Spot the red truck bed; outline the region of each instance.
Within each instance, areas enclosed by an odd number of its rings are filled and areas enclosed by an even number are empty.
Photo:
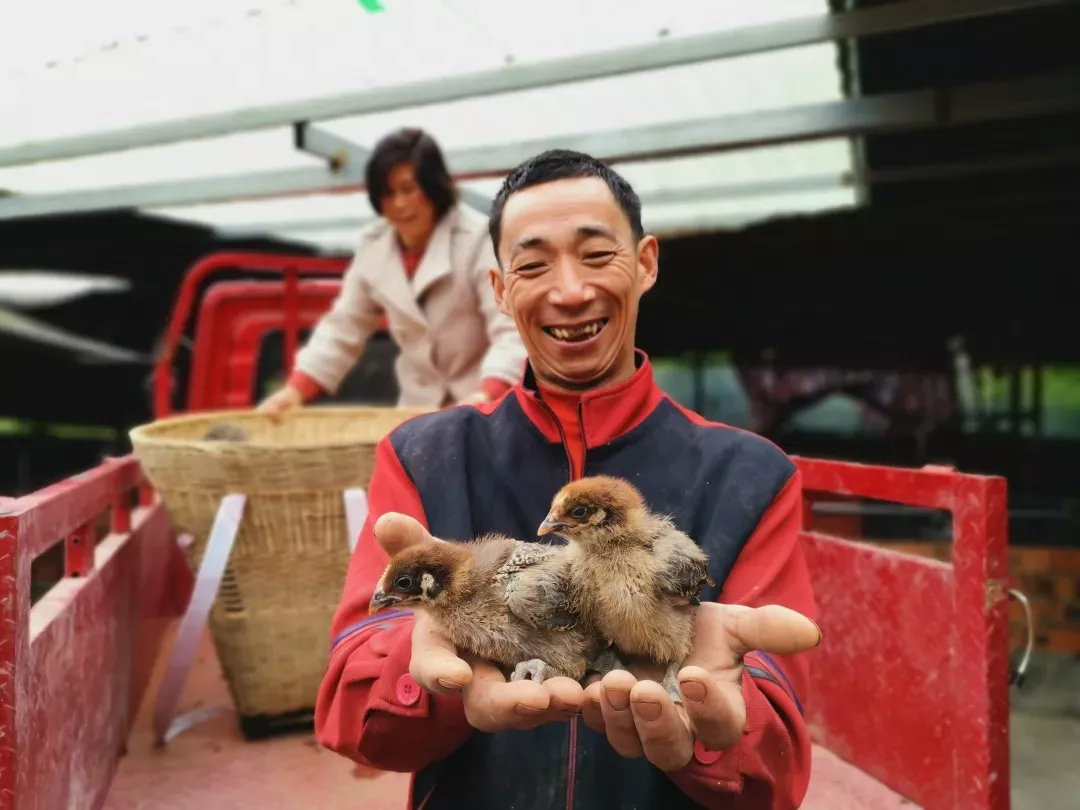
[[[150,748],[149,709],[155,690],[152,676],[191,592],[192,575],[157,496],[144,485],[137,461],[126,456],[21,499],[0,501],[0,695],[0,810],[40,810],[276,808],[402,807],[406,780],[400,775],[357,776],[348,761],[317,749],[310,738],[292,736],[245,743],[231,714],[195,727],[157,751]],[[799,458],[806,504],[803,539],[821,613],[824,643],[811,654],[812,683],[805,710],[817,748],[807,807],[834,810],[923,806],[930,810],[1008,810],[1009,801],[1006,489],[1004,480],[937,469],[910,470]],[[198,286],[222,267],[285,276],[277,281],[223,283],[198,313],[186,405],[190,408],[241,407],[250,402],[258,340],[269,329],[284,329],[289,365],[298,335],[333,298],[334,284],[311,276],[340,274],[344,261],[228,253],[209,257],[192,268],[181,289],[157,370],[154,407],[159,417],[172,410],[172,358],[188,325]],[[808,506],[818,497],[877,500],[948,511],[953,519],[953,560],[947,564],[816,533]],[[229,703],[210,645],[187,683],[186,708]],[[68,575],[34,606],[30,601],[32,560],[62,541]]]
[[[165,752],[154,748],[149,700],[135,723],[127,756],[121,761],[103,810],[232,810],[239,807],[257,807],[261,810],[355,810],[403,810],[408,788],[408,775],[363,771],[342,757],[320,749],[311,735],[291,735],[267,741],[245,742],[232,715],[227,713],[199,725],[172,741]],[[804,810],[892,810],[917,806],[820,746],[815,749],[813,776]],[[182,711],[208,706],[229,706],[228,693],[208,637],[203,643],[184,696]]]
[[[77,808],[178,807],[206,810],[238,806],[227,796],[243,794],[243,805],[279,808],[322,806],[401,807],[404,779],[391,775],[357,780],[348,761],[315,749],[310,738],[284,737],[268,742],[242,742],[233,716],[225,715],[188,731],[161,750],[150,750],[145,709],[153,695],[152,672],[191,587],[191,574],[160,503],[140,482],[139,465],[129,456],[0,507],[0,590],[7,613],[0,634],[0,731],[0,810]],[[932,810],[1004,810],[1009,806],[1007,598],[1005,586],[1005,493],[1003,480],[936,470],[905,470],[798,458],[809,500],[818,492],[895,500],[954,512],[954,563],[946,564],[813,533],[803,533],[821,612],[824,643],[812,655],[812,689],[807,701],[807,718],[819,747],[807,807],[872,809],[918,804]],[[59,538],[64,539],[68,576],[30,608],[30,564]],[[209,646],[185,695],[188,707],[229,703]],[[111,517],[107,535],[97,531],[103,513]],[[131,508],[132,493],[139,492],[140,507]]]

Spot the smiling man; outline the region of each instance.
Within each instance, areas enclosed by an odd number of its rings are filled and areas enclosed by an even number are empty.
[[[820,642],[809,578],[798,539],[802,488],[797,468],[778,448],[758,436],[700,419],[657,389],[646,355],[634,348],[639,299],[657,281],[659,244],[642,230],[640,200],[623,178],[587,154],[553,150],[527,161],[509,175],[493,204],[489,230],[500,266],[490,273],[498,306],[515,321],[529,356],[524,381],[494,403],[450,409],[408,421],[380,443],[369,492],[371,513],[354,554],[334,626],[331,658],[317,707],[317,732],[321,743],[359,762],[382,769],[414,772],[410,809],[531,810],[614,808],[673,810],[693,807],[783,810],[800,806],[810,770],[810,744],[801,709],[808,682],[808,662],[797,654]],[[623,476],[640,488],[652,510],[668,514],[708,552],[714,586],[703,593],[692,653],[679,673],[680,705],[670,700],[653,671],[614,671],[585,687],[565,678],[509,682],[489,663],[464,660],[428,619],[399,611],[368,616],[368,605],[390,553],[420,540],[416,526],[386,512],[410,514],[441,539],[465,539],[493,531],[531,540],[555,492],[569,480],[592,474]]]

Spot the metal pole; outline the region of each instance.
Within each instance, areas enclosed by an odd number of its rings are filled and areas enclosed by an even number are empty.
[[[867,186],[888,185],[1022,171],[1080,163],[1080,149],[1043,150],[1006,157],[991,161],[974,161],[872,171],[860,176],[860,182]],[[729,199],[744,199],[762,196],[833,190],[854,185],[854,179],[851,173],[834,173],[733,184],[713,184],[662,189],[640,192],[643,206]],[[361,229],[372,221],[372,217],[356,216],[339,216],[325,219],[291,219],[244,222],[215,228],[216,234],[223,238],[249,238],[282,231],[313,232]]]
[[[827,14],[682,38],[667,39],[647,44],[522,65],[517,65],[301,101],[262,106],[43,141],[31,141],[0,149],[0,167],[79,157],[291,125],[299,121],[314,121],[361,115],[654,70],[855,37],[865,37],[967,19],[1062,4],[1069,0],[909,0],[899,3],[838,14]]]
[[[758,113],[669,122],[634,129],[588,133],[463,150],[446,155],[451,171],[459,178],[499,176],[532,155],[556,147],[576,149],[613,162],[716,152],[869,133],[913,130],[1024,117],[1080,109],[1080,71],[1035,78],[875,96]],[[0,197],[0,220],[55,214],[129,208],[159,207],[277,195],[362,189],[362,180],[324,169],[313,168],[178,181],[80,192]]]

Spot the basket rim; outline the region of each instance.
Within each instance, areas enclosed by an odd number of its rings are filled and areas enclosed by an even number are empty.
[[[150,445],[207,450],[218,445],[199,438],[181,437],[166,437],[154,435],[155,429],[163,425],[172,425],[211,419],[269,419],[270,417],[251,408],[239,409],[220,409],[176,414],[136,426],[128,431],[128,437],[134,447],[136,441],[144,446]],[[371,413],[396,413],[402,415],[401,424],[417,417],[436,412],[437,409],[429,409],[414,407],[343,405],[306,406],[283,415],[282,419],[287,420],[297,415],[315,412],[343,415]],[[288,445],[289,450],[346,448],[356,446],[356,439],[339,439],[326,441],[295,443]],[[249,449],[268,449],[258,445],[253,446],[247,445]],[[274,447],[277,452],[282,448]]]

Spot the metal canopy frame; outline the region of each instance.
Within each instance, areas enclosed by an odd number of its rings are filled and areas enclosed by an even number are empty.
[[[881,170],[862,172],[858,179],[869,186],[925,181],[944,180],[1000,173],[1011,173],[1049,167],[1080,164],[1080,149],[1039,150],[993,161],[979,161],[905,169]],[[823,173],[809,176],[743,183],[705,185],[683,189],[659,190],[640,194],[643,205],[691,202],[699,200],[738,199],[791,193],[825,191],[853,185],[857,181],[852,173]],[[359,230],[374,220],[368,216],[342,216],[330,218],[297,220],[293,219],[256,220],[239,224],[217,226],[214,231],[220,236],[235,239],[256,237],[268,233],[287,231],[328,231]]]
[[[580,150],[613,162],[714,152],[829,138],[977,123],[1080,109],[1080,71],[1029,79],[975,84],[960,87],[873,96],[841,102],[798,106],[783,110],[661,124],[629,130],[607,131],[463,150],[447,154],[448,165],[457,178],[500,176],[531,155],[556,147]],[[206,178],[67,193],[14,196],[0,199],[0,220],[66,213],[169,206],[280,195],[364,189],[363,179],[337,137],[321,133],[316,141],[308,141],[306,147],[330,158],[330,167],[253,173],[223,178]]]
[[[363,166],[369,150],[316,127],[309,122],[406,108],[655,70],[844,39],[873,36],[980,17],[1066,4],[1070,0],[908,0],[890,5],[753,26],[572,57],[306,100],[0,148],[0,168],[82,157],[291,125],[296,147],[326,162],[324,166],[134,185],[70,193],[14,195],[0,199],[0,220],[68,213],[184,205],[318,192],[355,191],[363,188]],[[828,138],[999,120],[1073,110],[1080,107],[1080,72],[1029,79],[868,97],[760,113],[689,120],[627,130],[587,133],[462,150],[446,155],[452,172],[460,179],[501,175],[525,158],[551,147],[575,148],[614,162],[732,150]],[[487,211],[489,199],[463,188],[466,203]]]

